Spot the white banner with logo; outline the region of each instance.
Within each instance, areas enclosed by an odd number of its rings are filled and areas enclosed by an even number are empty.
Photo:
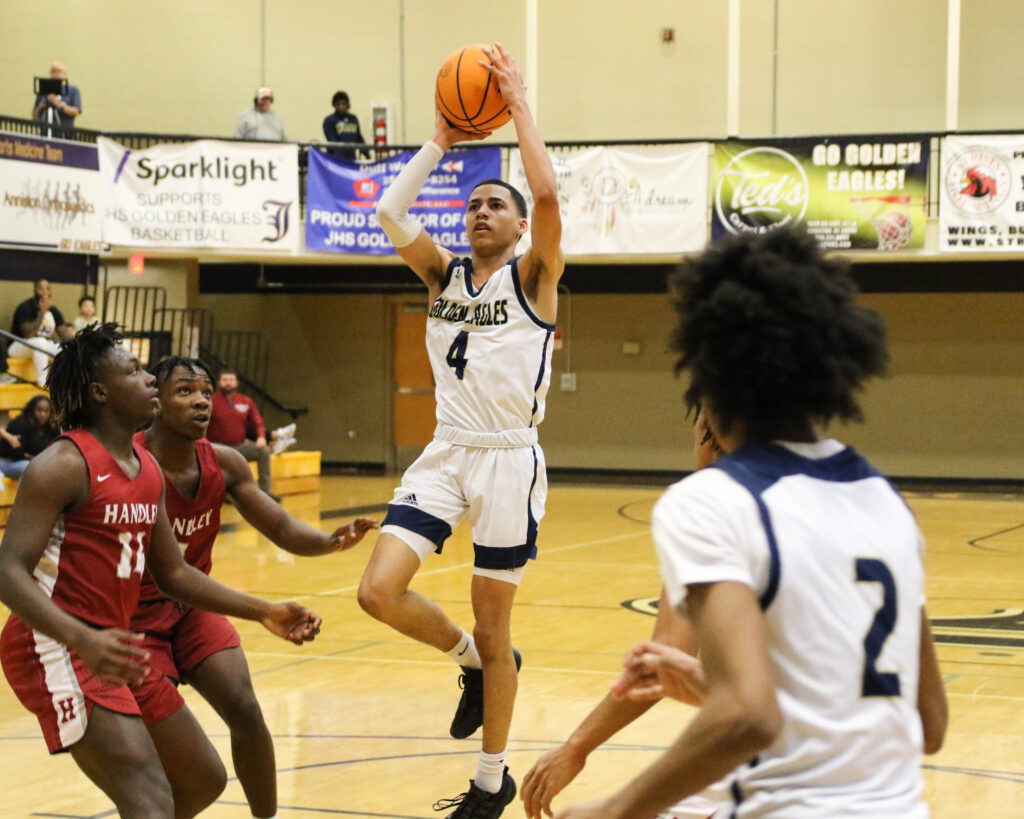
[[[104,200],[103,238],[112,245],[293,250],[299,248],[301,231],[298,182],[298,150],[296,144],[268,143],[239,143],[208,140],[160,145],[137,151],[102,137],[98,141]]]
[[[707,197],[708,143],[695,143],[684,145],[601,147],[549,151],[557,174],[563,224],[562,246],[566,255],[615,254],[661,254],[700,250],[705,246],[707,235]],[[524,194],[532,211],[532,202],[519,151],[511,150],[509,162],[509,182]],[[519,247],[520,253],[529,241],[528,234]]]
[[[940,250],[948,252],[973,251],[1021,251],[1024,247],[1024,155],[1024,135],[984,135],[980,136],[947,136],[942,141],[942,163],[940,183],[939,240]]]
[[[1,132],[0,140],[0,247],[84,253],[95,253],[102,250],[101,189],[96,146],[70,141],[29,137],[20,134]]]

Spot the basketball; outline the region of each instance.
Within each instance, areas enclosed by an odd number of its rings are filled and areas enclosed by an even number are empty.
[[[476,134],[487,134],[511,120],[511,114],[491,73],[477,61],[491,62],[485,50],[488,46],[480,44],[464,46],[448,57],[438,72],[435,90],[435,99],[443,115],[454,127],[466,132]]]

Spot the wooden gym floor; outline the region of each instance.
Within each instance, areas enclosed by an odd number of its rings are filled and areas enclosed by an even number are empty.
[[[267,543],[226,507],[226,525],[215,552],[215,576],[228,584],[271,599],[298,599],[324,616],[324,631],[313,644],[295,648],[244,622],[240,626],[256,689],[276,742],[281,817],[429,817],[434,800],[461,793],[474,769],[478,739],[453,741],[446,731],[459,694],[452,662],[369,619],[357,606],[355,590],[375,535],[348,554],[297,560]],[[1024,615],[1020,609],[1024,584],[1024,497],[1018,494],[907,493],[928,540],[927,589],[952,710],[945,750],[925,762],[927,796],[937,819],[985,816],[1024,817]],[[517,782],[541,752],[562,741],[609,688],[626,647],[650,634],[654,619],[642,611],[660,587],[648,522],[657,487],[552,485],[546,518],[541,527],[540,560],[530,565],[514,609],[513,633],[525,659],[508,758]],[[22,709],[7,686],[0,681],[0,813],[5,817],[97,817],[114,815],[110,803],[81,774],[67,755],[48,757],[35,719]],[[682,729],[692,710],[662,702],[597,753],[555,806],[609,790],[651,760]],[[326,477],[319,492],[286,498],[286,508],[317,526],[332,528],[358,513],[379,515],[394,486],[392,477]],[[466,626],[472,624],[468,595],[472,550],[468,528],[462,527],[450,541],[443,556],[432,557],[413,584]],[[225,760],[232,778],[220,799],[203,816],[228,819],[249,817],[241,790],[231,771],[229,744],[223,724],[190,688],[184,694]],[[518,799],[504,816],[524,816]]]

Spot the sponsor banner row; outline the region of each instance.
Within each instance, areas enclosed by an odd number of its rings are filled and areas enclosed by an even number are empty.
[[[309,151],[305,235],[301,235],[298,147],[294,144],[199,141],[134,150],[102,137],[97,146],[0,132],[0,246],[96,253],[112,245],[164,248],[307,249],[332,253],[387,254],[394,251],[376,221],[375,204],[412,155],[405,152],[371,164],[344,160],[313,150]],[[563,248],[568,255],[680,253],[699,250],[706,244],[709,212],[712,242],[730,234],[769,231],[786,224],[803,223],[825,248],[889,251],[924,247],[930,139],[907,136],[722,141],[713,145],[712,179],[708,180],[708,144],[602,147],[552,150],[563,226]],[[944,137],[939,174],[939,248],[944,251],[1024,251],[1024,134]],[[469,252],[464,213],[471,189],[482,178],[502,178],[502,149],[488,147],[445,153],[411,210],[434,241],[461,255]],[[519,151],[510,150],[506,178],[532,203]],[[518,251],[529,246],[528,231]]]

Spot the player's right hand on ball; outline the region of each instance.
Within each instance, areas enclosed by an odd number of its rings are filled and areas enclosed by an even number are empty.
[[[108,684],[116,686],[134,686],[140,684],[149,672],[148,662],[150,653],[138,646],[144,638],[144,634],[134,633],[119,629],[90,630],[85,638],[74,647],[85,664],[99,679]]]
[[[454,143],[465,141],[473,141],[485,139],[491,133],[470,133],[457,128],[450,123],[444,116],[439,107],[435,101],[435,132],[432,140],[446,152]]]
[[[551,801],[559,793],[578,775],[585,765],[585,758],[573,753],[564,745],[544,753],[526,775],[523,781],[521,792],[526,814],[531,819],[541,819],[542,812],[552,817]]]
[[[322,618],[295,602],[289,601],[271,605],[261,622],[263,626],[276,635],[297,645],[313,640],[320,630]]]

